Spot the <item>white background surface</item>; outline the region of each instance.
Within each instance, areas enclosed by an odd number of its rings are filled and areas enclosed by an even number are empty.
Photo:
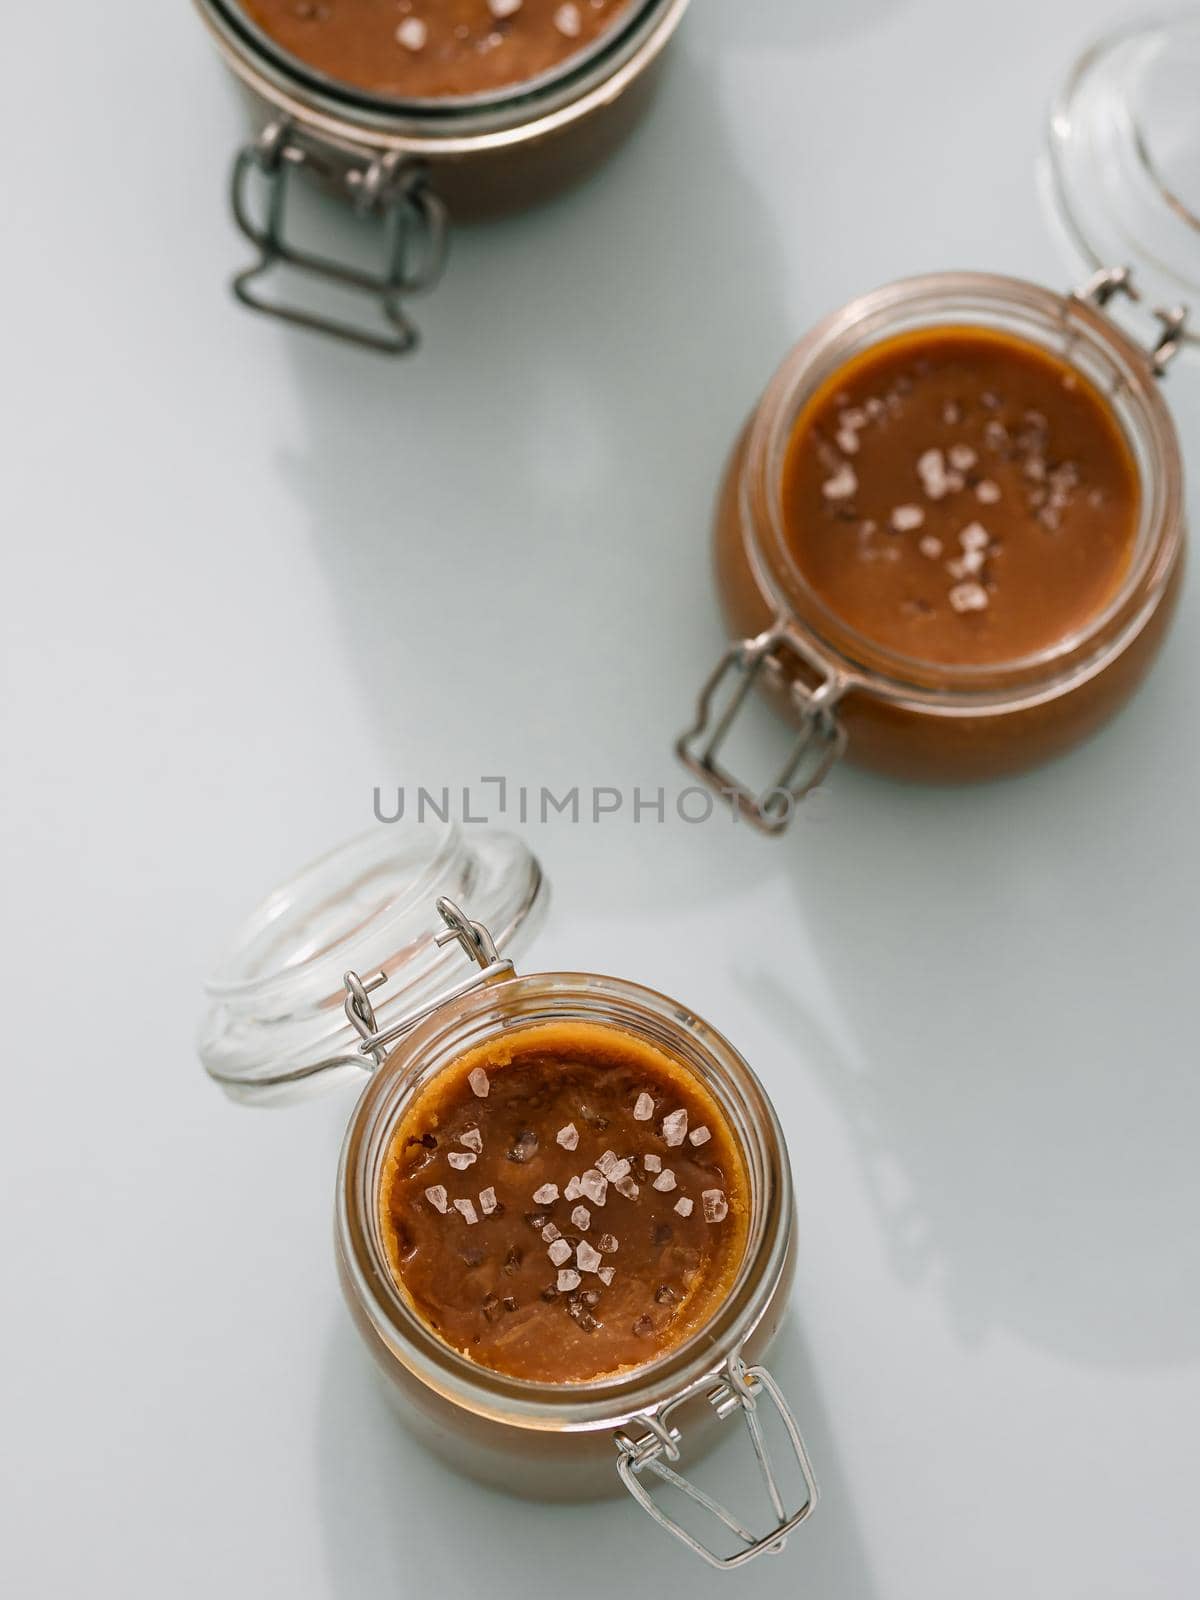
[[[1095,5],[697,0],[661,103],[632,144],[586,187],[532,216],[458,232],[444,286],[420,311],[427,342],[418,360],[393,366],[256,320],[232,306],[224,282],[244,253],[222,209],[227,165],[243,126],[231,86],[188,7],[141,2],[124,8],[23,6],[7,21],[4,425],[4,979],[0,1591],[15,1596],[205,1597],[667,1593],[937,1600],[1191,1595],[1200,1587],[1195,1501],[1200,1365],[1196,838],[1200,597],[1193,569],[1176,632],[1138,704],[1093,744],[1047,771],[969,793],[910,789],[843,770],[783,844],[720,826],[531,828],[556,890],[535,963],[618,971],[694,1001],[741,1046],[776,1098],[791,1142],[804,1236],[792,1328],[774,1363],[801,1413],[825,1497],[789,1553],[726,1582],[697,1568],[625,1503],[548,1511],[470,1487],[424,1457],[385,1412],[333,1281],[328,1216],[346,1095],[271,1114],[231,1106],[202,1077],[191,1046],[203,975],[237,918],[285,871],[370,822],[373,784],[462,782],[498,770],[527,783],[678,784],[668,747],[721,640],[707,572],[706,519],[723,452],[783,350],[817,316],[861,289],[911,271],[961,264],[1069,282],[1033,182],[1045,101],[1067,60],[1113,13]],[[1200,375],[1181,366],[1169,386],[1186,441],[1200,416]]]

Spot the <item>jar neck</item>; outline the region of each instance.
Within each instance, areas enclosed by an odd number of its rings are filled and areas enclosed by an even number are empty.
[[[770,609],[824,658],[829,673],[845,687],[865,688],[888,698],[958,698],[973,702],[1043,696],[1103,669],[1145,625],[1165,593],[1180,552],[1183,535],[1182,467],[1177,435],[1145,352],[1094,306],[1021,280],[987,274],[947,273],[896,282],[857,299],[819,323],[791,353],[770,383],[749,429],[736,493],[747,562]],[[920,328],[969,325],[999,330],[1040,346],[1083,373],[1108,401],[1136,462],[1140,491],[1139,518],[1130,568],[1112,600],[1083,626],[1034,656],[986,665],[954,665],[899,655],[860,633],[832,611],[808,583],[790,546],[782,504],[784,460],[800,412],[817,389],[855,355],[886,339]]]
[[[338,1182],[337,1236],[345,1284],[390,1355],[434,1391],[466,1411],[519,1426],[568,1432],[613,1429],[687,1388],[739,1350],[760,1322],[784,1273],[792,1225],[792,1187],[782,1134],[767,1096],[746,1063],[719,1033],[666,997],[625,981],[586,974],[544,974],[512,979],[446,1007],[423,1024],[383,1065],[361,1100],[346,1136]],[[378,1217],[382,1167],[395,1128],[415,1093],[464,1052],[512,1030],[548,1021],[588,1021],[630,1033],[663,1050],[698,1076],[726,1116],[744,1157],[752,1209],[745,1255],[730,1294],[710,1319],[681,1345],[636,1371],[575,1386],[517,1380],[478,1365],[441,1342],[406,1303],[391,1273]]]

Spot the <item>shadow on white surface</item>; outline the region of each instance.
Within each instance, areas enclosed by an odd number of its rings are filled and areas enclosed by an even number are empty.
[[[330,1334],[318,1418],[316,1448],[320,1476],[321,1510],[330,1593],[355,1600],[368,1593],[393,1594],[419,1586],[452,1597],[516,1591],[524,1579],[531,1594],[565,1592],[584,1600],[620,1593],[669,1593],[684,1585],[692,1596],[831,1594],[868,1600],[877,1592],[865,1565],[853,1508],[794,1316],[787,1320],[769,1362],[797,1412],[820,1486],[820,1504],[780,1557],[764,1556],[732,1576],[714,1571],[656,1527],[621,1491],[611,1500],[580,1505],[542,1505],[479,1486],[458,1475],[424,1451],[396,1420],[379,1379],[346,1318],[339,1316]],[[736,1441],[714,1452],[719,1467]]]
[[[1126,715],[1083,750],[1027,778],[962,791],[909,788],[849,773],[836,777],[844,803],[819,839],[793,838],[779,856],[853,1040],[847,1047],[833,1040],[777,963],[740,968],[739,986],[831,1094],[852,1133],[895,1271],[903,1281],[935,1285],[962,1340],[976,1342],[1004,1329],[1069,1359],[1148,1366],[1185,1361],[1200,1351],[1200,1310],[1180,1265],[1192,1256],[1200,1187],[1193,1137],[1200,1110],[1194,1039],[1171,1014],[1170,997],[1195,978],[1194,887],[1176,866],[1197,783],[1197,756],[1165,737],[1186,696],[1180,645]],[[963,950],[970,951],[971,984],[955,977]]]

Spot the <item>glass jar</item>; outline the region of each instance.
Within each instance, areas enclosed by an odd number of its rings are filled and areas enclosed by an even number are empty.
[[[239,228],[255,247],[256,258],[232,280],[235,293],[246,306],[384,353],[401,354],[415,347],[417,334],[403,307],[408,296],[433,287],[445,263],[447,218],[493,215],[522,208],[577,180],[605,159],[631,130],[651,98],[665,52],[689,0],[639,0],[593,47],[569,59],[560,70],[485,97],[407,102],[373,95],[325,77],[282,49],[249,19],[238,0],[195,0],[224,60],[243,87],[262,130],[235,158],[231,183],[232,210]],[[293,173],[302,173],[381,222],[384,256],[378,272],[311,253],[290,242],[287,230],[287,186]],[[323,283],[367,297],[381,315],[379,328],[263,297],[261,280],[282,262]],[[256,174],[267,189],[260,211],[252,205],[250,187]]]
[[[715,521],[716,582],[733,643],[702,692],[697,721],[677,747],[688,766],[767,832],[785,828],[795,806],[842,756],[898,777],[939,781],[978,780],[1021,770],[1067,749],[1103,723],[1132,694],[1158,651],[1179,590],[1184,542],[1183,470],[1178,437],[1156,380],[1176,346],[1170,322],[1152,355],[1122,330],[1102,306],[1130,282],[1126,273],[1101,273],[1086,290],[1068,296],[1019,279],[980,273],[939,273],[900,282],[869,292],[829,316],[795,347],[775,375],[732,454],[718,499]],[[847,625],[812,591],[788,546],[781,496],[784,458],[799,412],[822,383],[862,350],[907,331],[936,326],[982,327],[1004,331],[1052,352],[1085,376],[1106,396],[1134,454],[1142,494],[1130,571],[1112,601],[1082,628],[1028,658],[987,666],[930,663],[893,653]],[[719,750],[748,692],[759,681],[801,732],[774,784],[759,793],[721,766]]]
[[[519,977],[486,928],[439,895],[440,934],[431,915],[437,880],[471,888],[497,912],[509,950],[529,933],[544,908],[543,877],[532,858],[510,835],[442,830],[392,827],[354,841],[279,888],[249,920],[212,982],[198,1047],[209,1074],[239,1099],[278,1097],[350,1074],[369,1076],[345,1135],[337,1183],[335,1235],[339,1276],[348,1307],[404,1421],[426,1444],[464,1473],[537,1498],[589,1498],[624,1488],[662,1525],[714,1566],[737,1566],[782,1543],[815,1506],[816,1489],[798,1427],[775,1380],[761,1363],[785,1314],[796,1252],[792,1181],[782,1131],[765,1090],[731,1044],[684,1005],[630,982],[592,974],[548,973]],[[401,1117],[425,1084],[470,1049],[513,1030],[550,1021],[592,1022],[637,1036],[691,1070],[720,1105],[746,1156],[751,1212],[746,1252],[736,1280],[712,1318],[686,1341],[632,1372],[581,1384],[546,1384],[510,1378],[472,1362],[442,1342],[409,1308],[389,1268],[379,1208],[385,1154]],[[757,1531],[682,1476],[737,1416],[744,1420],[768,1504],[767,1524]],[[668,1514],[651,1489],[657,1479],[681,1491],[714,1525],[709,1534]],[[358,951],[366,976],[349,969],[335,986],[331,974]],[[455,976],[465,952],[474,966],[465,978]]]

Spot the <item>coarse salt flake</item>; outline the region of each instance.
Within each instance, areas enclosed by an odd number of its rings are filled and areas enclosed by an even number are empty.
[[[591,1225],[591,1214],[585,1206],[579,1204],[571,1211],[571,1223],[582,1231],[586,1231]]]
[[[575,1256],[577,1267],[583,1272],[595,1273],[603,1262],[600,1253],[586,1241],[580,1241],[576,1249]]]
[[[989,604],[986,590],[979,583],[967,581],[958,584],[949,592],[949,601],[954,610],[961,613],[985,610]]]
[[[571,1151],[577,1148],[579,1140],[579,1133],[573,1121],[560,1129],[556,1135],[556,1142],[564,1149]]]
[[[663,1139],[669,1147],[681,1145],[687,1133],[688,1118],[686,1109],[679,1109],[669,1114],[663,1121],[661,1130]]]
[[[559,1191],[557,1186],[551,1183],[546,1183],[534,1191],[532,1198],[537,1205],[548,1205],[553,1203],[559,1198]]]
[[[691,1215],[694,1207],[691,1199],[685,1196],[681,1196],[677,1201],[674,1208],[675,1212],[685,1218]]]
[[[955,444],[950,448],[948,455],[951,466],[960,472],[969,471],[977,462],[977,455],[973,448],[965,444]]]
[[[640,1192],[639,1186],[632,1177],[628,1176],[614,1182],[614,1186],[617,1192],[627,1199],[634,1201],[638,1199]]]
[[[610,1233],[604,1233],[597,1239],[597,1245],[600,1250],[606,1253],[616,1253],[619,1247],[617,1238]]]
[[[469,1152],[450,1151],[447,1157],[450,1166],[457,1170],[465,1170],[477,1160],[476,1154]]]
[[[635,1120],[642,1121],[649,1121],[654,1115],[654,1101],[650,1095],[644,1092],[639,1094],[634,1106],[633,1113]]]
[[[725,1194],[719,1189],[710,1189],[702,1192],[701,1198],[704,1218],[709,1223],[716,1223],[724,1220],[728,1213],[728,1204]]]
[[[654,1179],[652,1187],[656,1190],[662,1192],[669,1192],[676,1187],[676,1178],[672,1169],[666,1168]]]
[[[595,1169],[589,1169],[580,1176],[580,1188],[584,1196],[598,1206],[604,1206],[606,1200],[608,1181],[602,1173]]]
[[[643,1156],[643,1163],[647,1172],[657,1172],[661,1171],[662,1165],[661,1157],[656,1154],[650,1153]]]
[[[459,1136],[459,1143],[469,1150],[476,1152],[477,1154],[482,1152],[483,1146],[482,1136],[478,1127],[468,1127]]]
[[[606,1265],[601,1267],[598,1271],[598,1275],[602,1282],[607,1286],[611,1285],[615,1276],[615,1268],[610,1265]]]
[[[494,1187],[489,1187],[479,1193],[480,1208],[486,1216],[493,1214],[497,1208],[497,1199]]]
[[[455,1199],[453,1202],[454,1206],[464,1218],[468,1225],[474,1225],[479,1221],[473,1202],[468,1199]]]
[[[942,541],[934,535],[925,535],[919,542],[918,548],[922,554],[931,559],[937,559],[942,555],[943,549]]]
[[[516,14],[521,8],[523,0],[487,0],[488,8],[493,16],[499,20],[503,20]]]
[[[959,542],[965,550],[985,549],[990,541],[990,537],[985,528],[978,522],[972,522],[959,533]]]
[[[548,1243],[552,1243],[561,1238],[561,1232],[553,1222],[548,1222],[541,1230],[541,1236],[544,1241]]]
[[[563,1191],[563,1198],[570,1203],[577,1200],[583,1192],[579,1175],[573,1175],[569,1180]]]
[[[701,1126],[692,1130],[688,1135],[690,1143],[694,1146],[700,1146],[709,1141],[711,1137],[710,1130],[705,1126]]]
[[[612,1168],[616,1165],[618,1159],[614,1150],[608,1149],[603,1152],[596,1162],[596,1169],[604,1175],[609,1176]]]
[[[566,1293],[578,1288],[581,1282],[580,1274],[572,1268],[564,1268],[558,1272],[557,1281],[557,1287],[560,1292]]]
[[[549,1258],[556,1267],[564,1265],[570,1258],[572,1254],[572,1249],[568,1241],[562,1238],[558,1238],[550,1244],[548,1251]]]
[[[405,49],[415,52],[422,50],[427,41],[428,31],[426,23],[421,18],[409,17],[403,20],[396,29],[395,39]]]
[[[576,38],[580,36],[582,29],[582,17],[578,5],[569,1],[559,6],[554,14],[554,24],[558,31],[568,38]]]
[[[924,521],[924,512],[919,506],[911,504],[904,504],[894,508],[891,514],[890,520],[892,528],[898,532],[912,531],[920,527]]]
[[[440,1213],[445,1214],[448,1209],[448,1193],[444,1186],[438,1185],[424,1189],[425,1197],[434,1208]]]
[[[476,1067],[468,1074],[468,1083],[473,1093],[479,1098],[487,1098],[490,1090],[490,1083],[486,1071],[480,1067]]]
[[[975,487],[976,498],[983,504],[995,504],[1001,499],[1001,491],[999,487],[993,480],[983,479]]]
[[[628,1176],[632,1169],[632,1163],[627,1159],[621,1159],[612,1164],[605,1174],[611,1183],[616,1183]]]
[[[827,499],[836,501],[850,498],[856,493],[858,486],[857,477],[849,463],[843,463],[837,471],[822,484],[822,494]]]

